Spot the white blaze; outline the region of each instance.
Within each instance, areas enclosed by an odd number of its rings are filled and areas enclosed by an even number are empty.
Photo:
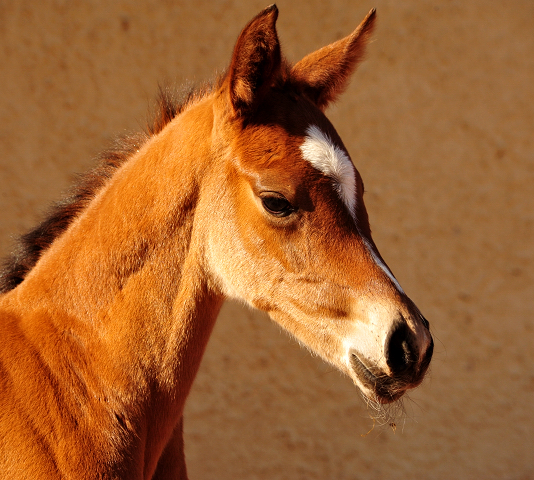
[[[400,293],[405,293],[395,277],[389,268],[384,264],[380,258],[376,253],[374,249],[367,239],[361,235],[367,248],[373,258],[374,262],[379,266],[390,279]]]
[[[303,157],[307,161],[314,167],[333,180],[333,185],[339,196],[349,211],[355,222],[357,227],[356,210],[356,178],[355,169],[347,154],[340,147],[336,146],[328,136],[315,125],[310,125],[306,131],[307,135],[303,143],[300,147]],[[380,267],[393,283],[400,292],[404,293],[400,285],[390,270],[381,260],[369,241],[360,233],[365,244],[374,262]]]
[[[304,158],[314,167],[333,180],[336,191],[348,209],[353,218],[355,218],[356,188],[356,183],[355,170],[353,164],[344,151],[333,143],[330,138],[315,125],[312,125],[307,128],[307,136],[300,149]]]

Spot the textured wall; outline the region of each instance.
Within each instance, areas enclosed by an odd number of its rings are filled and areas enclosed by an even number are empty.
[[[437,343],[431,376],[405,400],[406,417],[397,419],[397,428],[373,426],[372,414],[349,381],[304,351],[261,314],[233,304],[226,305],[216,327],[186,411],[186,452],[193,479],[468,479],[534,479],[534,331],[534,193],[534,2],[529,0],[500,2],[442,1],[279,0],[279,31],[287,57],[294,62],[310,51],[350,33],[372,5],[378,8],[379,24],[366,59],[340,103],[329,114],[365,180],[367,204],[377,245],[403,286],[430,320]],[[71,2],[66,0],[30,2],[0,0],[0,254],[9,251],[11,235],[22,233],[39,218],[39,213],[69,185],[74,174],[90,167],[92,157],[117,134],[141,127],[158,82],[199,81],[225,68],[236,36],[247,21],[267,4],[266,0],[231,1]]]

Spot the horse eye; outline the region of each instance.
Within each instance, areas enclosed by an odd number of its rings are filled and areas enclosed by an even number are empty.
[[[291,204],[286,198],[279,194],[270,194],[261,197],[262,204],[266,211],[272,215],[279,217],[283,217],[287,216],[292,213],[294,209]]]

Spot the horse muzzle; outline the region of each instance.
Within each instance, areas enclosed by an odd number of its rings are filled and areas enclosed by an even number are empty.
[[[358,383],[362,385],[365,394],[372,399],[384,404],[396,401],[409,389],[416,387],[421,383],[427,371],[432,357],[434,344],[428,329],[428,322],[423,317],[422,322],[428,333],[429,341],[423,351],[416,341],[414,334],[405,322],[399,322],[390,334],[385,346],[386,370],[365,357],[362,353],[354,349],[349,352],[350,365]]]

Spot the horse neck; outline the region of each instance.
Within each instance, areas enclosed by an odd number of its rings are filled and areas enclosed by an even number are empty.
[[[145,423],[158,425],[158,418],[179,418],[223,299],[222,295],[211,285],[203,264],[203,234],[195,219],[205,173],[211,168],[211,150],[212,108],[208,99],[186,111],[126,162],[64,234],[54,242],[25,280],[9,297],[8,305],[19,317],[32,318],[27,324],[27,335],[36,337],[36,346],[46,341],[61,345],[57,337],[75,339],[76,349],[69,345],[68,353],[40,347],[51,355],[84,356],[83,362],[80,358],[65,359],[72,364],[87,365],[86,381],[98,390],[112,390],[119,403],[135,403],[138,411],[148,410],[157,401],[157,419],[146,418]]]

